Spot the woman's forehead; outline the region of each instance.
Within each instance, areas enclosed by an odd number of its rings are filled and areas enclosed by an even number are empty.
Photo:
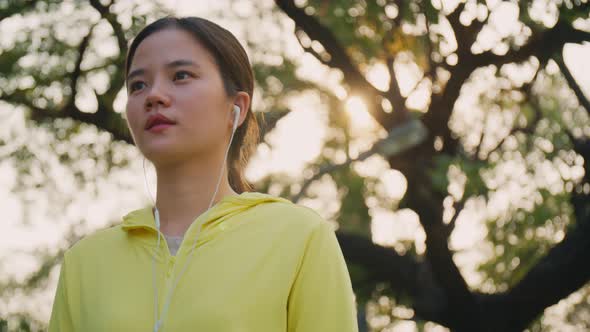
[[[173,62],[184,61],[188,66],[190,61],[196,66],[205,67],[213,63],[214,60],[208,50],[199,42],[197,38],[188,32],[177,28],[169,28],[156,32],[147,37],[138,45],[131,64],[131,70],[138,67],[153,66],[166,66]]]

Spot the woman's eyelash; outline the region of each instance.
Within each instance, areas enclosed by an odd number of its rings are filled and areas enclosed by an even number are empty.
[[[180,79],[185,79],[189,77],[194,77],[195,75],[187,71],[177,71],[179,72],[175,72],[174,77],[175,80]],[[130,90],[132,92],[140,88],[141,87],[137,87],[138,84],[145,84],[144,82],[140,81],[136,81],[129,84]],[[180,75],[186,75],[186,77],[177,77]]]
[[[187,71],[179,71],[175,73],[174,78],[177,79],[178,79],[178,75],[181,74],[186,74],[187,77],[184,78],[192,77],[194,76],[193,74]]]
[[[130,90],[133,91],[137,90],[138,88],[137,89],[137,84],[144,84],[144,82],[140,81],[135,81],[137,82],[132,82],[130,85]]]

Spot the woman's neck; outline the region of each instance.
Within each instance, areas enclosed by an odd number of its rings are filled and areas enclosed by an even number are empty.
[[[160,229],[164,234],[174,236],[183,235],[195,219],[209,208],[221,171],[219,162],[206,163],[202,162],[183,163],[172,166],[160,167],[156,169],[157,175],[157,195],[156,200],[161,222]],[[226,167],[222,176],[218,191],[213,200],[212,206],[225,196],[238,195],[229,185]]]

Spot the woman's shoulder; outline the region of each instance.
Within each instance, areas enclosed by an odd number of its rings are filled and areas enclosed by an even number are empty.
[[[82,237],[77,241],[68,249],[66,251],[65,255],[70,257],[70,259],[81,256],[86,257],[91,256],[94,254],[99,255],[107,251],[112,250],[118,246],[118,243],[121,243],[125,236],[124,232],[120,229],[122,225],[118,224],[113,226],[109,226],[94,231]]]
[[[292,228],[297,230],[300,232],[308,233],[318,228],[323,224],[328,224],[328,221],[324,218],[315,210],[309,207],[291,202],[280,201],[262,205],[256,212],[262,217],[270,219],[274,223],[280,224],[288,228]]]

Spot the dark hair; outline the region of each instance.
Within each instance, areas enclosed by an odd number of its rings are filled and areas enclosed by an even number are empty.
[[[128,50],[125,66],[125,80],[128,75],[135,51],[143,40],[154,33],[166,29],[179,29],[189,33],[211,53],[221,74],[225,90],[228,96],[235,96],[237,92],[243,91],[249,94],[252,99],[254,83],[253,72],[247,55],[243,47],[231,32],[208,20],[196,17],[185,17],[181,18],[169,16],[157,20],[143,28],[133,40]],[[250,102],[250,108],[243,123],[236,130],[229,152],[227,166],[228,170],[229,184],[236,192],[253,191],[252,185],[245,179],[244,170],[250,157],[254,152],[259,142],[259,126],[252,112]]]

